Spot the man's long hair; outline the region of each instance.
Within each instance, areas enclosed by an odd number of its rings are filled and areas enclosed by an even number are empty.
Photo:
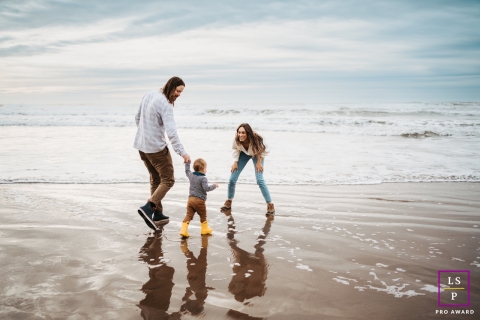
[[[241,143],[238,136],[238,132],[241,127],[245,129],[247,136],[247,138],[252,146],[252,150],[254,154],[255,157],[262,156],[266,151],[266,147],[261,136],[254,131],[248,123],[241,123],[237,128],[236,133],[235,140],[238,145],[241,145]]]
[[[174,99],[172,99],[173,95],[173,94],[178,86],[185,86],[185,85],[184,81],[180,78],[175,76],[171,78],[167,81],[167,82],[162,89],[163,92],[169,102],[173,105],[174,105]]]

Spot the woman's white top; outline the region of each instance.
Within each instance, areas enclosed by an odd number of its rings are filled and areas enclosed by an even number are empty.
[[[240,152],[243,152],[250,156],[254,156],[252,145],[251,143],[248,148],[249,149],[245,149],[242,144],[238,145],[235,138],[234,138],[232,146],[233,151],[232,154],[233,158],[237,161],[238,161],[240,154]],[[261,157],[263,158],[268,154],[267,145],[265,145],[266,149],[264,150],[266,151],[262,153]]]

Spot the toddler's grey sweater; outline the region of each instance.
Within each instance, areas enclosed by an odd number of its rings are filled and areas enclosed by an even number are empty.
[[[191,173],[190,167],[190,163],[185,163],[185,169],[186,175],[190,182],[189,196],[194,196],[206,200],[207,198],[207,192],[214,190],[216,188],[215,184],[208,185],[208,180],[204,173],[196,172]]]

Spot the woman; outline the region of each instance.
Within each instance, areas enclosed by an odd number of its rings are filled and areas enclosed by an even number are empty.
[[[262,137],[252,130],[249,124],[243,123],[237,128],[237,132],[232,146],[233,152],[233,156],[235,160],[231,168],[231,174],[228,186],[228,198],[221,210],[230,210],[234,196],[236,183],[240,174],[248,161],[252,158],[255,169],[255,174],[257,183],[267,204],[267,214],[274,214],[275,212],[274,205],[271,200],[270,194],[267,186],[263,178],[263,170],[264,158],[268,152],[267,151]]]

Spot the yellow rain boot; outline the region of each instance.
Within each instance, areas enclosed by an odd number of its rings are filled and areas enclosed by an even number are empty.
[[[188,229],[189,223],[190,222],[183,222],[182,225],[180,233],[181,236],[185,237],[189,237]]]
[[[211,234],[213,230],[210,227],[209,229],[208,223],[209,222],[205,221],[201,223],[201,233],[202,235],[207,234]]]

